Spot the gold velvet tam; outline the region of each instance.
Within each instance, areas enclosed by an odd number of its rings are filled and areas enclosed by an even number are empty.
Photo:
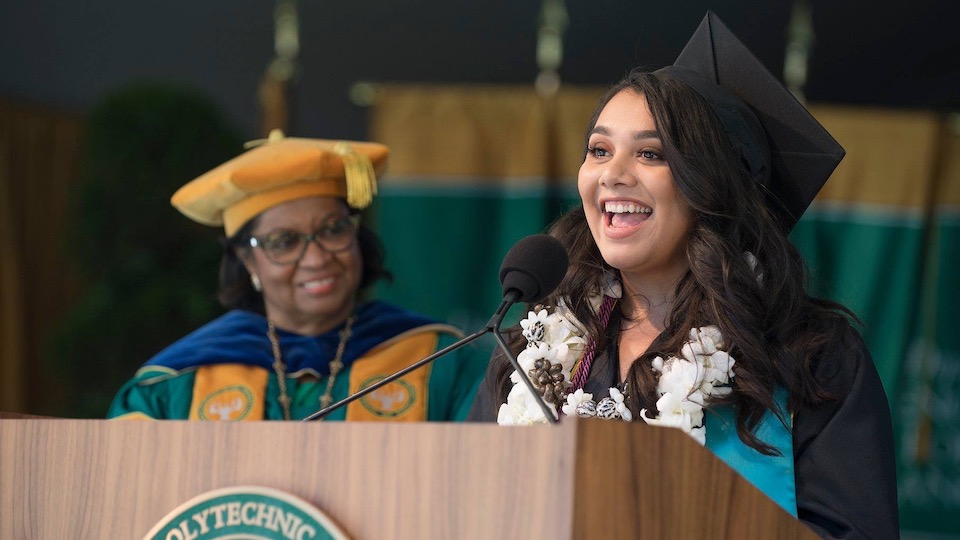
[[[327,140],[285,137],[281,131],[274,130],[268,139],[253,141],[244,146],[252,149],[202,175],[181,187],[171,198],[171,204],[190,219],[209,226],[224,225],[226,237],[231,237],[246,223],[267,209],[285,202],[312,196],[331,196],[344,198],[352,208],[363,209],[369,205],[377,191],[376,176],[384,171],[389,150],[385,145],[367,142]]]

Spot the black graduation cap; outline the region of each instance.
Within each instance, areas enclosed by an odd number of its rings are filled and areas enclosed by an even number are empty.
[[[707,13],[700,25],[672,66],[658,70],[689,85],[712,106],[754,178],[765,187],[771,209],[788,232],[794,226],[844,156],[846,152],[793,95],[765,67],[711,11]]]

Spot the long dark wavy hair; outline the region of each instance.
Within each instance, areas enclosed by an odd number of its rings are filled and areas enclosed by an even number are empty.
[[[265,311],[262,293],[256,291],[251,284],[250,275],[240,258],[251,249],[249,242],[259,218],[259,215],[245,224],[232,237],[220,239],[223,249],[220,267],[218,292],[217,297],[222,306],[228,309],[241,309],[265,315]],[[370,286],[380,279],[391,281],[393,276],[385,266],[385,254],[382,242],[374,231],[361,222],[357,232],[357,240],[360,250],[362,265],[361,279],[358,294],[364,291]]]
[[[587,128],[587,139],[600,114],[611,98],[626,89],[645,96],[664,146],[663,150],[679,193],[692,210],[694,223],[684,249],[689,268],[676,287],[674,304],[663,335],[650,350],[632,363],[627,378],[627,404],[636,418],[641,410],[656,411],[657,375],[651,368],[651,360],[657,356],[676,354],[687,340],[689,329],[713,324],[721,330],[735,363],[734,391],[729,396],[711,399],[711,404],[732,403],[737,407],[737,433],[744,443],[768,455],[777,451],[757,438],[753,432],[768,409],[783,417],[772,397],[778,385],[789,391],[788,410],[796,410],[801,404],[816,404],[831,398],[813,378],[812,368],[822,347],[834,339],[853,314],[840,304],[811,297],[806,291],[805,263],[765,203],[762,189],[749,175],[710,106],[688,86],[666,75],[635,70],[614,86],[602,98]],[[555,306],[561,299],[585,325],[601,355],[608,340],[587,298],[600,293],[604,272],[619,273],[604,262],[593,239],[581,206],[559,218],[548,231],[567,247],[572,265],[556,292],[542,303]],[[496,374],[500,392],[508,391],[509,364]],[[756,272],[747,261],[745,251],[757,258]],[[513,344],[522,347],[522,336],[514,336]],[[497,397],[502,404],[507,398],[505,393]]]

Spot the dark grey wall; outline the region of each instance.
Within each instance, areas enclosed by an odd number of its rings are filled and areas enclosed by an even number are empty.
[[[267,0],[4,0],[0,8],[0,96],[83,111],[108,91],[136,79],[158,79],[191,86],[216,99],[247,136],[258,133],[257,83],[273,53],[273,3]],[[301,75],[293,95],[293,132],[301,136],[363,137],[366,132],[364,109],[351,104],[346,95],[351,84],[357,80],[530,83],[536,75],[535,53],[539,0],[351,0],[340,2],[309,0],[301,2]],[[807,90],[810,101],[904,107],[960,109],[960,32],[954,29],[960,10],[957,0],[912,0],[908,3],[885,0],[812,0],[817,35]],[[781,74],[790,1],[658,2],[632,0],[566,0],[570,16],[562,78],[570,83],[609,84],[634,65],[659,67],[673,60],[708,8],[714,10],[775,74]]]

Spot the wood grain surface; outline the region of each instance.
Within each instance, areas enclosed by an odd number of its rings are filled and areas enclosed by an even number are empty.
[[[0,539],[139,538],[178,505],[204,492],[223,487],[254,485],[276,488],[311,502],[354,539],[469,538],[595,538],[603,536],[657,538],[802,538],[806,529],[683,433],[619,422],[567,420],[560,425],[508,428],[487,424],[292,423],[278,422],[220,423],[211,422],[2,419],[0,423]]]

